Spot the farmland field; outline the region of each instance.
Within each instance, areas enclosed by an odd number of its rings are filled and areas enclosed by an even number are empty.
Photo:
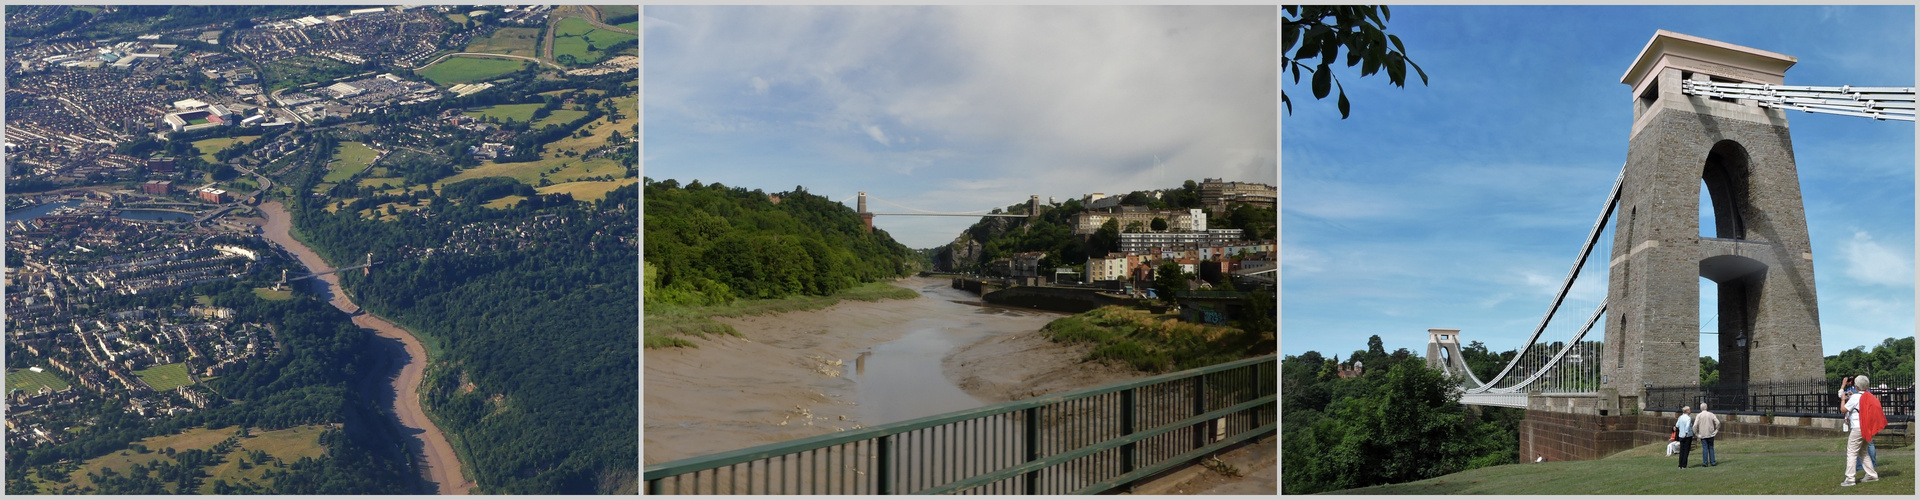
[[[52,388],[56,390],[67,390],[71,385],[51,372],[34,372],[30,370],[8,370],[5,375],[7,392],[11,393],[16,390],[24,390],[30,392],[36,392],[43,386]]]
[[[489,177],[509,177],[531,186],[538,186],[541,172],[548,172],[548,179],[556,183],[564,182],[573,178],[612,175],[619,177],[624,175],[626,169],[613,160],[605,158],[596,158],[583,161],[576,158],[545,158],[534,162],[501,163],[486,163],[437,182],[436,186],[443,185],[470,179]],[[561,169],[556,172],[550,171],[557,167]]]
[[[532,103],[530,104],[519,104],[499,105],[473,109],[466,112],[467,115],[477,117],[493,117],[503,122],[509,120],[524,122],[531,121],[533,113],[543,106],[542,104]]]
[[[548,144],[548,152],[556,155],[561,151],[584,152],[591,149],[604,146],[614,132],[618,132],[630,140],[636,135],[635,130],[639,123],[639,119],[636,107],[638,100],[637,96],[614,98],[616,109],[621,109],[622,119],[616,122],[611,122],[604,116],[583,126],[590,133],[587,137],[577,138],[571,136]]]
[[[417,73],[441,86],[448,86],[491,79],[517,71],[523,68],[528,62],[517,60],[500,59],[477,57],[455,56],[421,70]]]
[[[556,60],[570,55],[574,60],[574,65],[579,66],[594,64],[607,57],[609,47],[635,39],[635,35],[596,29],[584,19],[569,17],[561,19],[555,25],[553,53]]]
[[[187,367],[184,363],[172,363],[174,364],[160,365],[144,370],[137,371],[134,373],[156,391],[170,391],[180,386],[189,385],[194,383],[189,375]]]
[[[533,57],[538,57],[539,28],[502,28],[497,29],[490,37],[474,40],[467,45],[464,52],[487,53]]]
[[[357,185],[361,187],[378,187],[382,185],[387,185],[396,187],[405,185],[405,179],[400,177],[367,177],[360,180]]]
[[[336,183],[346,180],[363,171],[378,157],[378,153],[363,143],[355,142],[346,142],[341,144],[333,157],[334,161],[328,164],[328,172],[322,180],[329,183]]]
[[[536,189],[541,194],[567,193],[578,201],[595,201],[604,198],[607,193],[617,188],[637,182],[638,178],[627,178],[615,181],[583,181],[562,183]]]

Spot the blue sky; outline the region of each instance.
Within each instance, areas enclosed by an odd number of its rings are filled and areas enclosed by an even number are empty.
[[[783,191],[798,186],[849,204],[856,191],[919,210],[969,212],[1022,203],[1031,195],[1060,198],[1179,186],[1184,180],[1211,177],[1276,184],[1277,10],[1271,6],[1194,7],[645,7],[645,176]],[[944,245],[977,218],[949,217],[882,217],[875,224],[915,249]],[[873,211],[908,211],[871,200]]]
[[[1294,111],[1281,119],[1282,289],[1281,351],[1288,355],[1313,350],[1332,356],[1364,349],[1368,335],[1380,335],[1389,351],[1403,347],[1424,355],[1428,328],[1461,328],[1464,341],[1480,340],[1497,351],[1518,348],[1546,310],[1625,160],[1632,111],[1629,88],[1619,80],[1656,30],[1663,29],[1798,57],[1785,76],[1788,85],[1914,86],[1914,12],[1911,6],[1829,7],[1617,7],[1395,6],[1386,30],[1404,39],[1409,55],[1431,76],[1431,85],[1390,86],[1383,73],[1360,79],[1357,67],[1336,69],[1353,104],[1352,118],[1341,120],[1332,98],[1313,100],[1308,79],[1282,81]],[[1789,111],[1789,119],[1813,250],[1825,353],[1914,334],[1914,124]]]

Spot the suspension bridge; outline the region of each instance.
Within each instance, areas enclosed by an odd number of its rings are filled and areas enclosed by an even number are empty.
[[[287,284],[293,281],[304,280],[347,271],[358,270],[366,270],[365,273],[370,273],[370,268],[375,265],[385,263],[384,261],[378,262],[373,261],[373,254],[368,252],[365,263],[358,265],[348,267],[338,268],[321,272],[313,272],[305,275],[289,278],[289,273],[287,269],[282,269],[282,275],[280,280],[274,287],[275,290],[280,290]]]
[[[907,212],[877,213],[868,209],[868,195],[864,190],[857,193],[856,213],[860,216],[867,231],[872,232],[872,220],[874,216],[940,216],[1026,218],[1038,213],[1039,204],[1038,195],[1030,195],[1027,212],[1023,214],[1001,213],[993,213],[998,209],[967,212],[941,212],[918,209],[875,198],[874,200],[911,211]]]
[[[1716,412],[1817,417],[1839,411],[1830,386],[1826,388],[1811,249],[1785,111],[1793,111],[1913,122],[1915,93],[1913,87],[1785,86],[1783,73],[1798,61],[1790,56],[1662,30],[1658,31],[1620,81],[1633,88],[1634,118],[1627,157],[1573,263],[1539,321],[1498,372],[1483,380],[1467,366],[1458,329],[1429,329],[1428,364],[1460,379],[1463,403],[1601,416],[1671,411],[1710,399]],[[1700,387],[1699,357],[1708,350],[1717,355],[1722,381],[1712,388]],[[1895,420],[1911,420],[1912,392],[1907,388],[1903,403],[1887,405]],[[1702,286],[1717,292],[1709,324],[1701,324]]]

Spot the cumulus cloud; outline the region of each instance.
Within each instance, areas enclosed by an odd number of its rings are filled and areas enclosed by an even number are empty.
[[[645,33],[648,137],[675,138],[648,149],[779,149],[764,156],[796,161],[830,155],[823,169],[758,175],[772,186],[839,182],[900,197],[923,197],[964,178],[1022,178],[1020,192],[981,190],[954,196],[957,205],[930,208],[963,212],[1021,201],[1029,193],[1063,198],[1178,186],[1183,181],[1214,177],[1277,184],[1277,29],[1273,6],[1179,7],[1121,6],[1085,7],[976,6],[863,7],[745,6],[647,7],[648,27],[672,27]],[[671,178],[685,171],[711,176],[727,166],[687,164],[664,160],[648,166],[649,176]],[[741,80],[766,99],[738,100]],[[703,133],[698,138],[655,132],[656,127]],[[716,155],[687,150],[670,158],[711,158]],[[952,221],[920,219],[898,223],[949,226]],[[714,123],[751,125],[726,129],[695,126]],[[914,179],[875,176],[910,173]],[[738,171],[741,178],[761,172]]]
[[[1842,250],[1845,263],[1845,274],[1849,277],[1864,283],[1900,287],[1913,287],[1914,269],[1910,251],[1897,251],[1873,240],[1872,236],[1864,231],[1856,231],[1852,239],[1846,243]]]

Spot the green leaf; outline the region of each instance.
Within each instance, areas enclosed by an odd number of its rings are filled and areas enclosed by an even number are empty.
[[[1394,46],[1398,51],[1404,53],[1405,51],[1404,47],[1400,38],[1395,35],[1388,35],[1388,38]]]
[[[1347,58],[1347,66],[1350,67],[1357,65],[1361,60],[1365,53],[1363,49],[1356,49],[1350,46]]]
[[[1404,86],[1405,74],[1405,59],[1399,53],[1390,53],[1385,63],[1390,82],[1398,86]]]
[[[1292,114],[1291,113],[1291,104],[1290,100],[1287,95],[1283,91],[1282,96],[1282,102],[1285,108],[1288,115]]]
[[[1342,88],[1339,93],[1337,105],[1343,119],[1347,119],[1350,114],[1350,103]]]
[[[1366,17],[1370,19],[1377,25],[1384,24],[1384,22],[1378,14],[1375,9],[1368,7],[1361,7]]]
[[[1380,69],[1382,56],[1380,48],[1376,46],[1374,52],[1370,54],[1365,58],[1361,74],[1363,77],[1371,75],[1375,73]]]
[[[1380,9],[1385,19],[1389,21],[1391,20],[1391,15],[1389,6],[1384,5],[1380,5]]]
[[[1427,76],[1417,63],[1413,63],[1410,59],[1406,61],[1413,65],[1414,69],[1417,71],[1421,79],[1423,85],[1428,85],[1428,78]]]
[[[1283,29],[1283,53],[1290,52],[1298,40],[1301,29],[1294,26],[1289,26]]]
[[[1293,77],[1294,83],[1298,85],[1300,78],[1300,70],[1301,64],[1297,62],[1292,62],[1291,69]]]
[[[1329,37],[1329,40],[1324,41],[1321,45],[1322,53],[1321,64],[1329,64],[1337,60],[1340,46],[1337,37]]]
[[[1312,90],[1317,100],[1327,96],[1331,89],[1331,68],[1323,61],[1316,70],[1312,82]]]

